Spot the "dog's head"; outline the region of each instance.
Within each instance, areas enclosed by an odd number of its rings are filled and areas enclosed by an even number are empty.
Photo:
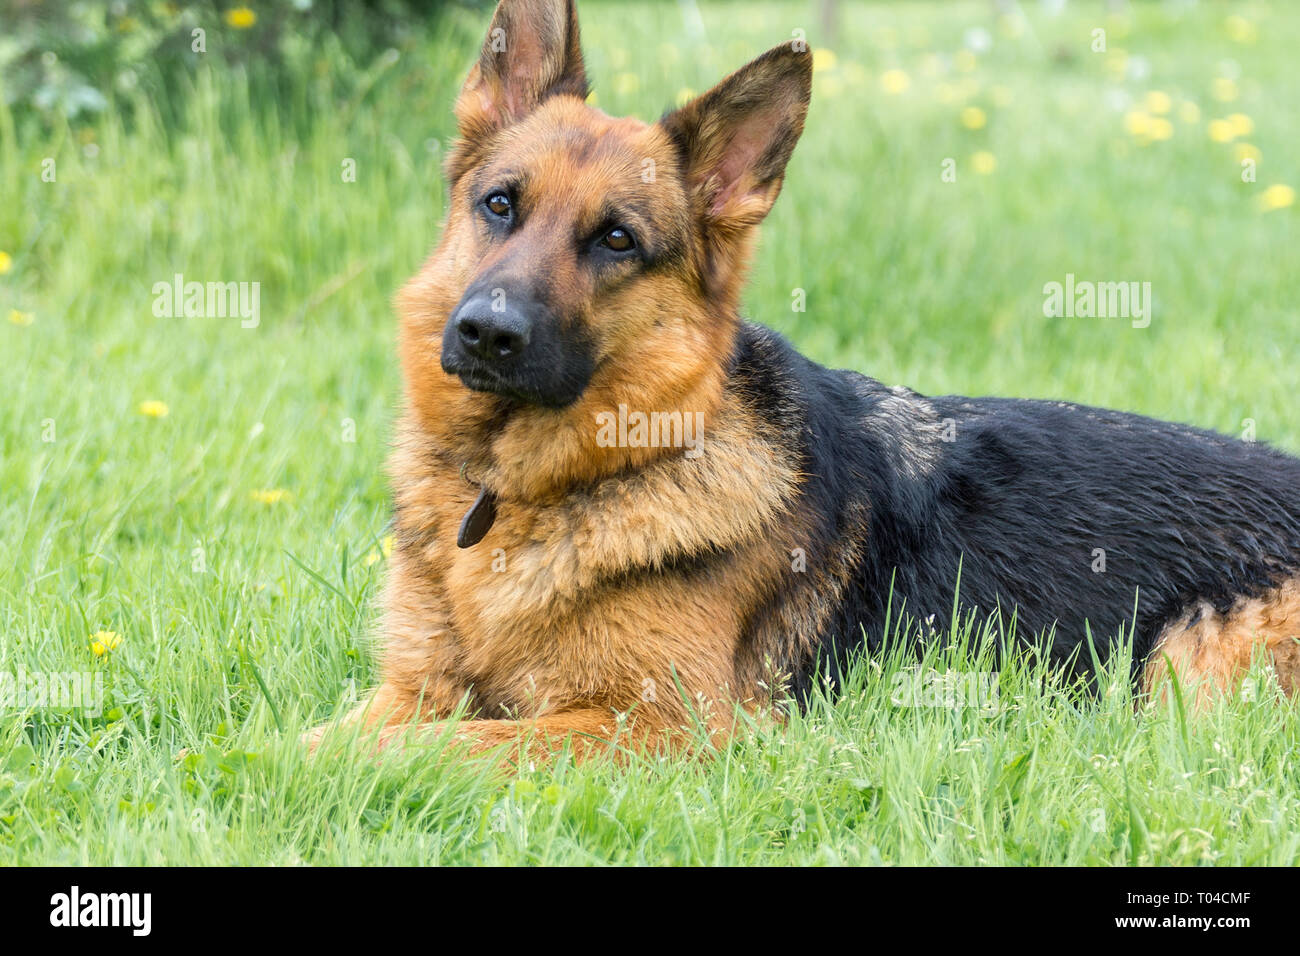
[[[398,299],[406,321],[404,349],[412,392],[427,385],[445,402],[452,398],[424,362],[431,360],[464,391],[495,401],[494,415],[520,408],[564,410],[596,391],[605,406],[624,400],[644,408],[662,408],[724,362],[735,336],[739,293],[755,229],[777,198],[787,162],[802,128],[810,95],[811,56],[801,41],[777,46],[657,123],[610,117],[586,103],[588,92],[573,0],[502,0],[455,107],[461,137],[447,158],[450,204],[441,245]]]

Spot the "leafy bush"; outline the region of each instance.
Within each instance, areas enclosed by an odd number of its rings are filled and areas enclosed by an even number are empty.
[[[121,0],[0,0],[0,96],[11,109],[73,118],[102,111],[143,85],[157,100],[166,101],[178,88],[178,80],[195,72],[209,56],[247,67],[251,77],[277,87],[306,81],[312,73],[313,53],[324,47],[338,48],[352,62],[366,62],[384,49],[402,46],[413,22],[441,16],[451,2],[407,0],[367,0],[358,4],[334,0],[250,0],[246,3],[125,2]],[[467,0],[460,5],[484,5]]]

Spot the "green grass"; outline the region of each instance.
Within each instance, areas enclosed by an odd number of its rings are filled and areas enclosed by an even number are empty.
[[[778,729],[761,729],[709,762],[559,765],[506,776],[463,756],[307,762],[294,738],[375,679],[370,634],[389,510],[383,464],[399,391],[390,296],[435,242],[444,200],[439,158],[453,132],[449,105],[487,24],[482,14],[458,12],[434,34],[417,30],[397,60],[358,65],[369,79],[346,101],[331,93],[332,51],[299,97],[270,102],[216,60],[184,94],[181,122],[164,127],[147,97],[87,128],[44,128],[0,110],[0,244],[13,263],[0,280],[0,545],[0,672],[102,672],[104,714],[44,708],[0,712],[0,863],[1295,863],[1300,856],[1300,718],[1263,683],[1257,701],[1230,701],[1190,727],[1174,705],[1137,717],[1124,680],[1095,701],[1078,701],[1029,668],[1002,671],[993,709],[899,705],[891,699],[909,662],[893,657],[859,668],[847,693]],[[1055,397],[1134,410],[1239,433],[1251,419],[1260,439],[1300,451],[1296,206],[1262,214],[1257,203],[1269,184],[1300,185],[1299,11],[1284,3],[1141,5],[1121,21],[1086,3],[1053,18],[1029,2],[1019,26],[989,19],[989,4],[844,4],[833,42],[821,37],[815,3],[703,4],[703,36],[689,30],[676,3],[582,3],[587,62],[603,109],[649,118],[800,28],[837,62],[818,76],[807,130],[759,249],[746,309],[821,361],[927,391]],[[1118,319],[1044,319],[1042,286],[1070,272],[1083,279],[1151,281],[1156,303],[1149,329]],[[154,318],[152,286],[180,272],[190,279],[261,282],[261,320]],[[1150,89],[1171,95],[1173,138],[1144,144],[1125,130],[1124,97],[1139,103]],[[1237,112],[1252,118],[1259,182],[1243,184],[1233,144],[1211,142],[1207,122]],[[932,651],[927,668],[985,674],[989,665],[962,651]],[[993,47],[965,73],[959,51],[969,27],[988,29]],[[1216,102],[1212,83],[1236,63],[1235,101]],[[1228,14],[1244,14],[1258,34],[1250,44],[1232,40]],[[101,629],[121,634],[120,646],[99,657],[88,646]],[[889,96],[879,79],[890,68],[907,73],[907,90]],[[988,125],[970,131],[958,119],[964,105],[981,106]],[[992,175],[971,170],[977,150],[997,157]],[[1089,50],[1093,28],[1107,28],[1108,54]],[[167,403],[165,418],[137,411],[149,399]],[[957,182],[940,181],[944,158],[957,159]],[[357,160],[357,182],[341,181],[343,159]],[[44,158],[56,159],[57,181],[40,180]],[[793,289],[806,290],[807,312],[791,311]],[[1199,106],[1199,122],[1179,118],[1184,101]],[[288,492],[268,505],[254,492]]]

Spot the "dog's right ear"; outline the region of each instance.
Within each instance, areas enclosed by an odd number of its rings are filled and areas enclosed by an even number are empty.
[[[577,15],[573,0],[502,0],[497,7],[477,63],[472,68],[454,108],[462,137],[471,142],[523,119],[549,96],[565,94],[585,99],[588,92],[580,45]]]

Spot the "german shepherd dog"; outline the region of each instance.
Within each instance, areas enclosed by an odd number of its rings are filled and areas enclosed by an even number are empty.
[[[654,124],[609,116],[590,106],[573,0],[502,0],[455,107],[460,137],[445,161],[451,200],[440,244],[397,298],[406,401],[391,465],[395,494],[395,548],[384,602],[382,684],[352,717],[382,745],[413,730],[447,732],[480,749],[517,741],[547,752],[569,740],[576,755],[613,746],[671,748],[701,726],[724,740],[741,709],[768,715],[883,644],[889,614],[981,621],[1002,653],[1044,651],[1063,671],[1089,675],[1130,634],[1139,692],[1176,678],[1199,695],[1227,690],[1262,653],[1288,692],[1300,681],[1300,461],[1268,448],[1185,426],[1060,402],[927,396],[807,361],[777,334],[738,317],[739,298],[758,225],[775,202],[810,102],[811,56],[802,42],[779,45]]]

